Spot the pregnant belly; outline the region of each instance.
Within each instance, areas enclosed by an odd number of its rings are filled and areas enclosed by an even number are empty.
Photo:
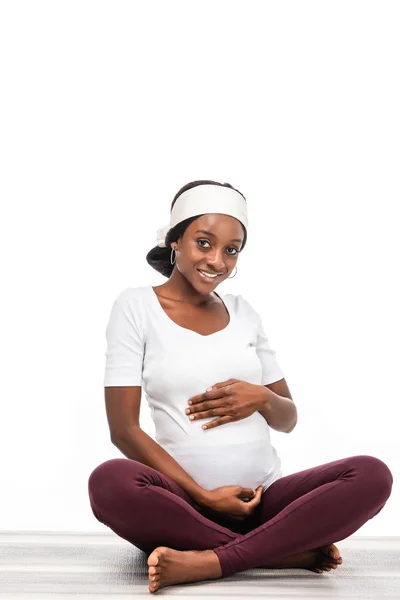
[[[280,469],[280,462],[275,450],[269,442],[269,437],[261,440],[221,444],[212,446],[203,444],[195,443],[193,439],[186,443],[182,442],[164,447],[197,484],[208,490],[227,485],[238,485],[254,489],[261,484],[266,488],[272,479],[276,479]]]

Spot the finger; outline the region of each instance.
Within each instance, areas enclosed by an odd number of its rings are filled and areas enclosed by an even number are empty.
[[[223,400],[226,396],[220,391],[216,390],[212,392],[206,392],[200,396],[196,396],[188,400],[188,404],[191,410],[195,409],[198,410],[198,409],[203,410],[210,407],[210,401],[212,400],[211,406],[215,404],[215,400]]]
[[[208,410],[211,410],[220,408],[224,406],[224,401],[220,400],[220,402],[215,401],[217,400],[212,401],[212,402],[208,400],[209,401],[200,402],[185,409],[186,414],[193,414]],[[190,411],[189,413],[186,411]]]
[[[251,506],[257,505],[259,503],[262,496],[263,491],[263,487],[261,485],[256,491],[254,496],[247,504]]]
[[[220,407],[218,408],[211,408],[207,410],[195,412],[188,413],[188,418],[191,420],[211,418],[219,416],[227,416],[228,407]]]
[[[232,421],[231,417],[227,416],[223,416],[202,426],[202,428],[207,430],[224,424]]]
[[[240,493],[242,495],[240,496],[253,498],[259,489],[262,489],[262,486],[258,486],[255,491],[253,488],[246,488],[242,487]]]
[[[210,397],[210,392],[205,392],[200,394],[199,394],[190,398],[189,397],[188,404],[189,406],[196,405],[204,401],[208,398]]]
[[[255,492],[249,503],[249,504],[256,503],[260,500],[262,493],[263,489],[262,486],[260,487],[258,487]]]
[[[189,398],[188,403],[190,405],[196,405],[209,399],[215,399],[224,396],[224,392],[223,387],[221,390],[221,383],[214,385],[212,390],[206,391],[202,393]],[[216,385],[220,385],[217,388]]]
[[[195,405],[204,400],[204,397],[202,393],[201,395],[197,395],[190,398],[189,397],[188,404],[190,406]]]
[[[246,488],[242,487],[240,490],[239,495],[240,498],[251,498],[251,500],[254,496],[254,490],[251,488]]]
[[[224,387],[238,380],[234,379],[236,378],[231,378],[227,380],[222,382],[218,382],[213,385],[208,387],[206,390],[206,392],[217,389],[223,387]]]

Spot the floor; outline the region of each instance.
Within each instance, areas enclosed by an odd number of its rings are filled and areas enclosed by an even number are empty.
[[[72,596],[76,599],[106,600],[119,599],[124,595],[136,599],[164,596],[171,598],[188,599],[205,597],[244,600],[261,597],[271,600],[284,600],[297,598],[318,599],[370,599],[395,598],[400,600],[400,537],[374,538],[352,537],[337,543],[344,563],[335,570],[319,574],[302,569],[251,569],[217,581],[211,581],[166,587],[153,594],[148,591],[147,566],[144,554],[114,533],[16,532],[2,531],[0,535],[0,599],[25,600],[31,599],[50,600]]]

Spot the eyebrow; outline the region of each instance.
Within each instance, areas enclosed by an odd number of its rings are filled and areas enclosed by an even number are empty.
[[[210,232],[206,230],[201,229],[199,230],[198,230],[194,233],[200,232],[204,233],[214,238],[216,238],[216,235],[211,232]],[[231,241],[242,242],[242,240],[240,239],[234,238],[236,239],[229,240]]]

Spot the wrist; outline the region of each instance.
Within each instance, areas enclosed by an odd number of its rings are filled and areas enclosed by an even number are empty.
[[[203,507],[207,506],[209,491],[203,488],[199,487],[191,494],[193,499],[199,506]]]
[[[271,389],[270,391],[268,387],[263,386],[259,386],[262,388],[262,392],[260,395],[260,401],[258,409],[261,412],[267,412],[270,408]]]

